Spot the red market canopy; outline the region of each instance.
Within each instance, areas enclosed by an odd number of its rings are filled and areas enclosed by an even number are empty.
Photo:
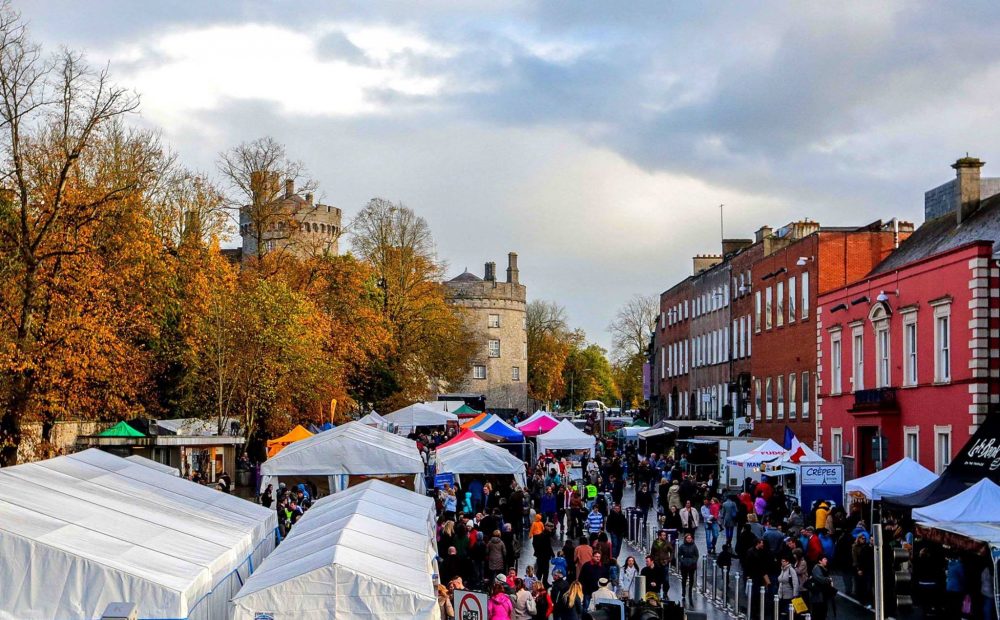
[[[457,435],[446,442],[438,446],[439,449],[454,445],[469,439],[479,438],[474,431],[466,428],[461,431]]]

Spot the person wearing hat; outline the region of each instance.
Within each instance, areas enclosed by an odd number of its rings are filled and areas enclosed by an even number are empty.
[[[610,581],[606,578],[603,577],[598,580],[598,589],[591,594],[588,610],[592,611],[596,609],[597,602],[601,600],[617,600],[617,596],[615,594],[610,588]]]

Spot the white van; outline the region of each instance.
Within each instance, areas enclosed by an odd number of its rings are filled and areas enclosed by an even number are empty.
[[[583,403],[582,412],[586,414],[594,413],[598,414],[603,413],[607,415],[610,410],[602,401],[596,400],[588,400]]]

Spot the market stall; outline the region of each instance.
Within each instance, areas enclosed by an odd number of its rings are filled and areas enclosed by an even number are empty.
[[[351,422],[293,444],[261,465],[261,489],[268,484],[310,482],[316,485],[321,494],[340,491],[365,478],[389,478],[406,483],[407,488],[422,493],[424,489],[424,464],[414,441],[358,422]]]
[[[4,559],[0,564],[0,618],[99,618],[110,602],[131,601],[139,605],[139,618],[210,619],[226,617],[229,599],[275,546],[276,512],[253,503],[96,449],[37,462],[0,469],[0,553]],[[42,575],[40,579],[25,579],[28,574]]]
[[[534,413],[526,419],[514,426],[523,433],[527,437],[532,437],[550,431],[560,422],[548,412],[539,410]]]
[[[526,485],[525,463],[502,448],[486,442],[478,438],[474,438],[449,446],[440,446],[436,452],[436,473],[498,475],[513,475],[517,483],[523,487]]]
[[[273,439],[267,441],[267,454],[268,458],[273,457],[279,453],[285,448],[295,442],[305,439],[314,435],[314,434],[301,425],[296,425],[291,431],[280,437]]]
[[[254,620],[264,615],[274,620],[397,618],[439,620],[434,580],[437,571],[434,531],[434,503],[432,499],[377,481],[369,481],[342,493],[321,499],[302,517],[273,555],[258,568],[232,600],[230,617],[236,620]]]
[[[472,427],[471,430],[500,438],[504,442],[521,442],[525,439],[523,433],[495,414],[491,414]]]
[[[408,433],[419,427],[433,427],[446,426],[450,423],[458,423],[457,415],[442,410],[429,404],[421,403],[415,403],[382,417],[404,433]]]
[[[877,472],[846,482],[846,492],[851,496],[867,500],[880,500],[883,494],[892,495],[901,495],[914,492],[926,486],[936,479],[937,475],[910,458],[906,457],[896,463]]]
[[[594,437],[585,433],[574,425],[568,420],[563,420],[558,425],[548,432],[537,436],[537,446],[540,453],[550,450],[580,451],[585,450],[589,451],[590,456],[594,456],[595,446]]]
[[[388,430],[390,426],[390,422],[388,421],[382,416],[375,411],[372,411],[358,420],[359,423],[363,424],[384,430]]]

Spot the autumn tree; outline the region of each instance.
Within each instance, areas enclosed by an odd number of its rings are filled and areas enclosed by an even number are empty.
[[[564,392],[563,370],[569,353],[573,345],[573,335],[568,328],[565,309],[554,302],[539,300],[533,300],[527,304],[526,316],[528,354],[528,390],[531,398],[549,405]]]
[[[285,146],[268,136],[251,141],[242,143],[219,155],[218,168],[228,189],[228,205],[236,221],[245,228],[241,231],[245,239],[252,239],[255,249],[255,258],[260,259],[269,252],[266,240],[293,242],[299,229],[298,219],[316,210],[314,205],[298,204],[295,211],[287,209],[285,199],[289,198],[286,183],[290,182],[296,186],[300,192],[312,192],[316,183],[308,178],[304,164],[288,157]]]
[[[635,294],[618,309],[615,316],[608,329],[612,337],[613,353],[612,357],[614,374],[623,399],[627,405],[634,406],[640,404],[643,399],[642,382],[643,365],[647,359],[647,352],[652,332],[658,316],[658,302],[655,296]]]
[[[106,71],[92,71],[78,54],[66,51],[49,58],[29,39],[19,15],[6,4],[0,9],[0,218],[0,436],[0,465],[15,464],[25,422],[42,421],[44,436],[56,418],[67,410],[83,417],[97,412],[126,414],[139,408],[147,376],[141,342],[150,337],[151,323],[143,295],[150,281],[155,287],[156,265],[148,261],[152,238],[141,202],[162,166],[162,152],[149,134],[124,129],[120,120],[138,106],[136,96],[111,82]]]
[[[577,410],[585,400],[600,400],[608,404],[614,404],[621,396],[614,379],[611,365],[606,356],[606,351],[596,343],[573,347],[567,357],[562,379],[567,387],[565,394],[565,402],[569,404],[566,409]]]
[[[443,269],[434,256],[432,235],[426,221],[406,206],[375,197],[352,220],[350,230],[353,250],[371,267],[377,285],[380,310],[392,334],[392,352],[382,368],[385,380],[395,386],[394,392],[378,401],[389,408],[424,398],[438,386],[458,383],[464,378],[475,343],[475,337],[458,310],[448,304],[442,283]],[[379,384],[371,385],[375,392],[386,393]]]

